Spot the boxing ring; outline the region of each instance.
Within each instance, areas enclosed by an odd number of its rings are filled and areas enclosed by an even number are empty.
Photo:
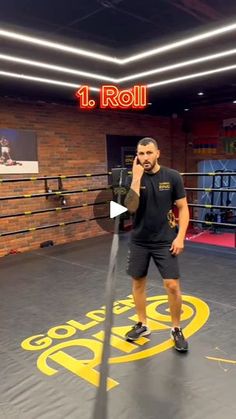
[[[50,243],[44,243],[35,250],[1,257],[0,354],[1,371],[0,388],[0,418],[41,419],[62,419],[93,418],[100,378],[101,358],[104,339],[105,305],[105,290],[113,236],[108,228],[102,236],[54,246]],[[130,280],[125,271],[129,232],[125,230],[119,233],[119,248],[116,267],[116,289],[114,298],[107,389],[107,418],[112,419],[125,419],[131,417],[153,419],[159,418],[174,419],[204,418],[211,419],[234,418],[236,407],[234,385],[236,376],[235,327],[236,304],[235,265],[235,247],[217,246],[186,240],[185,251],[180,257],[183,304],[182,320],[184,332],[191,348],[187,354],[177,354],[168,335],[171,324],[167,301],[159,274],[151,263],[148,281],[147,310],[148,321],[152,331],[151,336],[132,343],[125,341],[124,335],[136,318]],[[16,199],[29,201],[44,197],[46,205],[53,196],[57,198],[58,207],[35,209],[1,214],[2,219],[33,217],[38,211],[64,214],[74,208],[101,206],[107,211],[109,202],[99,194],[105,191],[110,197],[111,189],[108,184],[101,189],[94,187],[65,189],[66,176],[8,179],[0,179],[0,186],[12,182],[43,182],[45,192],[0,196],[2,202]],[[0,233],[1,240],[8,236],[34,234],[41,229],[65,228],[71,224],[110,220],[107,213],[97,216],[94,211],[88,218],[82,216],[73,220],[27,226],[17,230],[4,229]],[[235,223],[202,219],[198,220],[191,216],[191,228],[230,229],[235,238]],[[89,194],[95,192],[99,195],[98,200],[82,202],[77,205],[68,205],[69,196]],[[75,179],[107,176],[111,173],[73,175]],[[205,208],[210,212],[214,208],[192,201],[189,208]],[[214,176],[214,174],[184,173],[184,178],[198,176]],[[187,193],[197,194],[199,188],[186,186]],[[55,190],[50,189],[50,180],[55,180],[58,186]],[[230,206],[219,205],[214,210],[228,210]]]

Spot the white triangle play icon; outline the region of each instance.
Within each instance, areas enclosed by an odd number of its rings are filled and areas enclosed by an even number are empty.
[[[113,218],[127,211],[129,210],[125,207],[113,201],[110,201],[110,218]]]

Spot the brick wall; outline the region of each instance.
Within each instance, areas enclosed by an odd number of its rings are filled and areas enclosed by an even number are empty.
[[[106,151],[106,134],[116,135],[141,136],[149,135],[158,138],[161,151],[161,164],[174,167],[179,170],[183,170],[183,136],[181,130],[181,124],[178,119],[173,122],[169,118],[149,116],[138,113],[97,111],[81,112],[75,107],[69,106],[2,99],[0,103],[0,128],[31,130],[36,131],[38,144],[39,176],[79,174],[88,173],[102,173],[107,171]],[[95,221],[63,227],[58,227],[5,237],[0,237],[0,256],[7,254],[12,249],[17,249],[21,251],[38,248],[41,242],[48,240],[53,240],[55,244],[64,243],[105,233]],[[0,221],[0,232],[13,231],[62,222],[92,216],[92,208],[86,208],[40,214],[32,216],[24,216],[2,219]],[[37,198],[29,199],[0,201],[1,209],[1,214],[11,214],[24,211],[58,207],[60,203],[54,199]],[[0,196],[14,195],[45,192],[44,184],[41,180],[32,182],[27,182],[0,184]],[[78,180],[67,180],[63,182],[66,189],[78,189],[82,187],[101,187],[107,184],[107,177]],[[68,196],[67,205],[78,205],[84,202],[91,202],[97,195],[83,193]],[[173,146],[177,141],[181,151],[176,154]],[[49,186],[55,190],[58,184],[54,181],[50,181]],[[26,175],[5,175],[1,177],[30,177]]]

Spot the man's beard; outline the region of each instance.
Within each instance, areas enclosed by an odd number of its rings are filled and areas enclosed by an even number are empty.
[[[147,172],[151,172],[155,166],[156,162],[153,163],[149,162],[145,162],[149,164],[146,166],[144,161],[144,163],[143,163],[144,171]]]

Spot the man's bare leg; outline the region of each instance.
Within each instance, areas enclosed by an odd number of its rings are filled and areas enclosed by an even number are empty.
[[[186,340],[180,327],[181,310],[182,304],[182,299],[179,280],[173,279],[164,280],[164,285],[168,294],[168,299],[172,322],[172,326],[171,337],[174,342],[175,349],[181,352],[186,352],[188,349],[188,343]]]
[[[142,277],[144,278],[133,278],[133,282],[132,291],[135,304],[136,310],[138,317],[138,321],[146,325],[146,284],[147,280],[146,277]]]
[[[173,279],[165,279],[164,282],[164,286],[167,292],[168,296],[169,307],[172,321],[172,324],[173,328],[176,327],[180,327],[181,308],[182,306],[182,299],[179,280]]]

